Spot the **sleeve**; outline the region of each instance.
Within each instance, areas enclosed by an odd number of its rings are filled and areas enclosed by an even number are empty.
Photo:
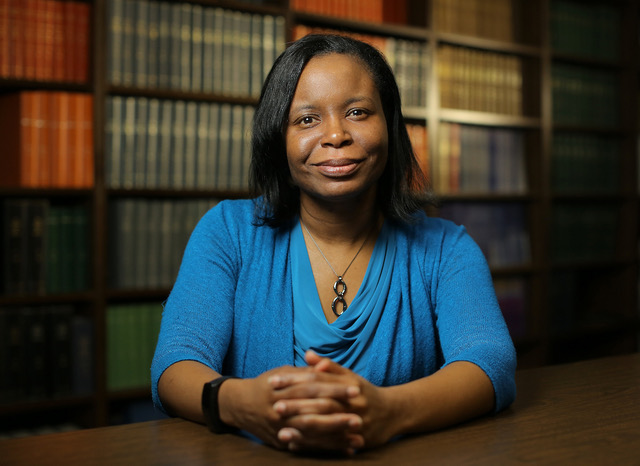
[[[497,301],[489,268],[482,251],[462,226],[448,231],[443,240],[440,260],[435,302],[437,325],[445,365],[458,361],[467,361],[478,365],[489,377],[494,387],[496,412],[505,408],[513,402],[516,392],[515,381],[516,355],[514,346]]]
[[[171,365],[179,361],[192,360],[200,362],[220,372],[230,341],[234,316],[229,310],[233,301],[237,278],[238,262],[238,240],[229,230],[229,222],[225,221],[224,208],[219,204],[201,218],[193,231],[186,247],[175,284],[164,307],[158,341],[151,368],[151,380],[152,396],[155,406],[164,411],[158,395],[158,382],[163,372]]]

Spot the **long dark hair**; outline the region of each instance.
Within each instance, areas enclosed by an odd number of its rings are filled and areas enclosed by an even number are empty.
[[[427,183],[416,161],[402,115],[400,94],[392,70],[381,53],[373,47],[363,42],[341,35],[311,34],[293,43],[278,57],[265,81],[254,117],[252,140],[252,155],[250,171],[250,187],[255,195],[262,195],[262,203],[257,205],[259,223],[274,226],[285,224],[299,213],[299,189],[291,183],[284,133],[290,107],[300,75],[308,62],[315,57],[334,53],[351,56],[359,60],[370,73],[380,95],[388,131],[388,162],[377,186],[378,206],[387,218],[407,221],[413,213],[432,201]]]

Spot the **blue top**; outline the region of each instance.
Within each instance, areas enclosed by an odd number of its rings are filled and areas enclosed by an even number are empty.
[[[163,371],[173,363],[184,360],[197,360],[220,373],[242,377],[255,377],[272,368],[295,364],[294,329],[293,267],[290,247],[293,228],[281,229],[254,225],[254,203],[249,200],[228,200],[218,204],[201,219],[189,240],[175,285],[165,305],[159,339],[151,369],[153,400],[162,409],[157,390],[157,383]],[[381,386],[397,385],[429,375],[453,361],[469,361],[479,366],[489,377],[494,387],[497,412],[509,405],[515,398],[515,351],[496,299],[488,266],[479,248],[463,228],[443,219],[429,218],[420,211],[411,223],[385,222],[395,238],[395,258],[387,296],[374,333],[367,343],[368,359],[357,372],[372,383]]]
[[[395,238],[385,222],[378,237],[363,281],[355,296],[347,293],[348,301],[348,308],[332,325],[327,322],[318,294],[302,230],[299,222],[291,234],[291,255],[293,283],[293,306],[295,366],[305,366],[304,354],[307,349],[312,349],[321,356],[325,356],[358,373],[365,373],[369,353],[367,349],[380,323],[389,291],[395,258]]]

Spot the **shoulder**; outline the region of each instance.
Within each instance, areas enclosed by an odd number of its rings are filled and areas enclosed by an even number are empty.
[[[201,219],[196,229],[199,233],[209,237],[226,238],[230,241],[237,243],[251,243],[257,241],[262,241],[278,237],[282,231],[276,228],[260,224],[257,214],[256,200],[250,199],[227,200],[221,201],[210,209]]]
[[[469,237],[464,226],[460,226],[448,220],[436,217],[429,217],[423,212],[417,212],[409,222],[394,222],[393,227],[399,237],[405,240],[409,246],[419,247],[428,245],[432,247],[438,244],[442,245],[451,244],[457,242],[462,238]]]

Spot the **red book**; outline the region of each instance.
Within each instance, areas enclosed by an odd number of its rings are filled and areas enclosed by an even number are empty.
[[[0,186],[26,186],[25,181],[29,179],[29,156],[31,149],[29,145],[31,138],[31,122],[29,93],[23,92],[0,96],[0,136],[2,140],[3,154],[0,158]]]
[[[41,66],[41,72],[44,80],[49,80],[53,79],[54,73],[53,69],[54,65],[54,9],[55,3],[49,0],[44,0],[41,6],[41,15],[42,21],[40,25],[41,32],[40,36],[40,42],[42,49],[42,61],[39,66]]]
[[[90,32],[89,34],[90,14],[91,11],[89,3],[84,3],[74,2],[73,4],[76,32],[74,48],[74,81],[82,83],[87,83],[89,79]]]
[[[407,0],[383,0],[382,11],[382,19],[385,23],[408,24],[407,11]]]
[[[11,35],[10,28],[11,24],[10,19],[10,4],[11,0],[0,0],[0,77],[6,78],[10,76],[11,56],[10,58],[11,44]]]
[[[37,64],[36,59],[37,36],[36,32],[37,28],[38,13],[37,8],[37,0],[21,0],[24,7],[24,33],[23,38],[24,42],[23,46],[24,56],[24,78],[31,80],[37,80],[36,69]]]
[[[76,82],[77,78],[75,77],[77,64],[77,40],[79,34],[75,6],[77,2],[64,2],[62,5],[63,9],[62,22],[62,53],[64,60],[64,80],[68,82]]]

